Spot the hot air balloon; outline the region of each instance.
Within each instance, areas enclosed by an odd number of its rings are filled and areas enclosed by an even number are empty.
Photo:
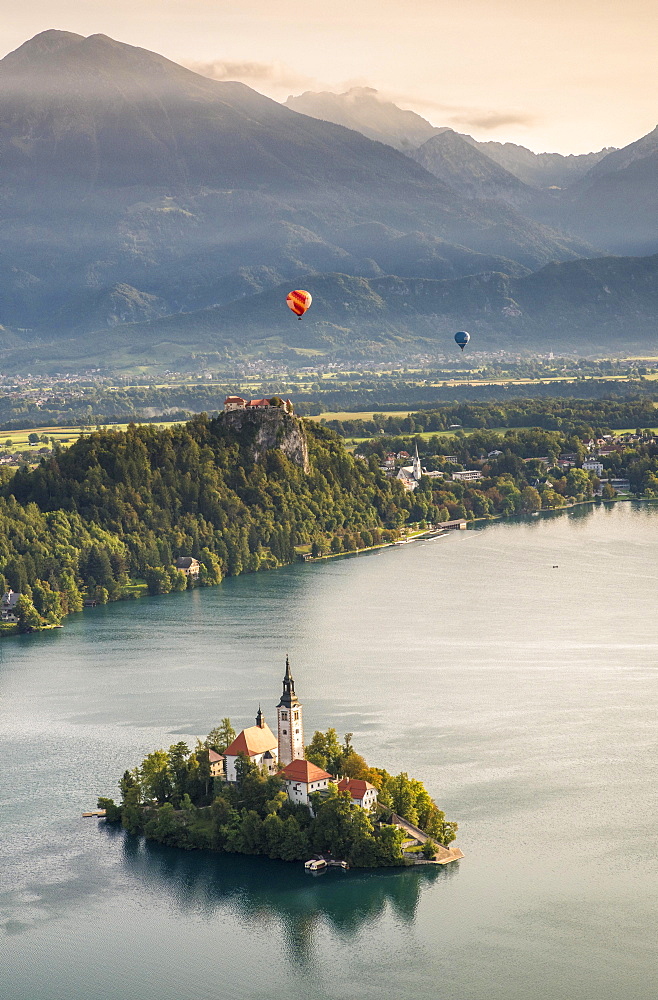
[[[459,346],[462,351],[466,345],[470,340],[470,336],[468,332],[460,331],[455,334],[454,340]]]
[[[312,296],[308,291],[302,290],[293,290],[287,295],[286,303],[291,310],[300,320],[311,305],[312,301]]]

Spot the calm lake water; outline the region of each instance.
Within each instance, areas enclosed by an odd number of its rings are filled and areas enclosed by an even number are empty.
[[[658,507],[626,503],[453,533],[439,540],[228,581],[219,588],[115,605],[79,614],[57,633],[6,640],[0,645],[0,923],[0,992],[6,1000],[380,1000],[649,1000],[658,989],[657,904]],[[354,743],[370,762],[422,778],[450,817],[458,820],[465,859],[444,869],[306,875],[300,866],[257,859],[178,852],[143,843],[79,815],[102,794],[113,794],[119,774],[153,748],[204,735],[227,713],[238,728],[252,724],[259,702],[272,725],[287,651],[304,708],[306,735],[329,725],[354,733]]]

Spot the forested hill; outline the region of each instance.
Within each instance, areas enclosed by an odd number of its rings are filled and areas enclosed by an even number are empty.
[[[291,416],[279,436],[291,433],[307,436],[310,471],[289,460],[280,448],[270,448],[256,461],[254,429],[233,424],[222,415],[211,421],[204,413],[187,424],[165,429],[131,425],[125,432],[107,431],[92,433],[31,471],[19,471],[0,496],[0,569],[6,585],[33,598],[38,611],[52,620],[81,606],[82,593],[106,601],[130,592],[131,580],[146,580],[152,594],[186,587],[186,578],[173,566],[178,556],[193,556],[201,562],[200,584],[218,584],[224,576],[280,566],[295,560],[296,546],[314,544],[317,550],[338,552],[366,546],[392,535],[391,529],[403,522],[410,503],[399,483],[385,479],[374,458],[369,465],[347,454],[339,437],[329,430]]]

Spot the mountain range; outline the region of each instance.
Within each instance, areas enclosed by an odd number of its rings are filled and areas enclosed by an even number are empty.
[[[358,343],[426,342],[430,323],[408,298],[414,289],[443,287],[464,301],[449,316],[469,316],[474,287],[511,287],[555,265],[568,283],[585,279],[568,264],[603,254],[609,244],[587,234],[614,229],[615,217],[591,219],[586,210],[600,185],[620,188],[619,174],[641,171],[652,156],[651,141],[600,157],[568,188],[571,210],[562,213],[562,203],[482,151],[487,144],[432,126],[414,113],[385,107],[371,91],[353,93],[350,127],[311,115],[309,94],[304,112],[272,101],[242,84],[209,80],[154,53],[99,36],[46,30],[0,61],[0,194],[3,222],[0,232],[0,316],[3,366],[15,369],[87,365],[100,358],[110,367],[137,358],[172,363],[192,349],[236,357],[271,342],[272,350],[313,350],[345,355]],[[290,324],[284,293],[295,285],[312,289],[318,323]],[[374,312],[345,309],[352,294]],[[364,135],[362,117],[370,108],[371,136]],[[384,141],[388,121],[397,138],[394,145]],[[651,179],[647,175],[641,188],[650,203]],[[386,317],[386,330],[378,340],[375,326]],[[603,166],[609,156],[617,157],[608,173]],[[529,338],[536,345],[541,323]],[[626,198],[627,213],[638,208]],[[648,237],[644,253],[655,251]],[[377,296],[389,304],[375,308]]]
[[[349,118],[350,126],[406,152],[430,172],[466,197],[488,198],[521,209],[526,216],[585,241],[602,250],[621,254],[644,255],[658,251],[658,127],[622,149],[611,147],[585,154],[536,153],[517,144],[491,141],[481,142],[446,127],[436,128],[420,116],[397,108],[395,104],[380,97],[375,90],[354,89],[340,95],[307,92],[298,98],[289,97],[286,105],[331,122]],[[404,128],[409,114],[414,128]],[[372,133],[372,121],[376,127],[376,134]]]

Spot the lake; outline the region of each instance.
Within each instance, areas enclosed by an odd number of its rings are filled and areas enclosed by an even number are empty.
[[[2,640],[0,647],[0,923],[0,991],[7,1000],[353,1000],[648,1000],[658,983],[657,912],[658,505],[620,503],[495,524],[391,549],[224,581],[222,587],[96,608],[73,617],[57,632]],[[445,868],[307,875],[301,865],[151,846],[79,814],[96,805],[97,794],[115,794],[117,778],[152,749],[204,735],[226,714],[238,729],[252,724],[259,703],[272,726],[288,652],[309,740],[316,727],[352,732],[355,746],[371,763],[418,777],[460,828],[457,841],[466,858]]]

